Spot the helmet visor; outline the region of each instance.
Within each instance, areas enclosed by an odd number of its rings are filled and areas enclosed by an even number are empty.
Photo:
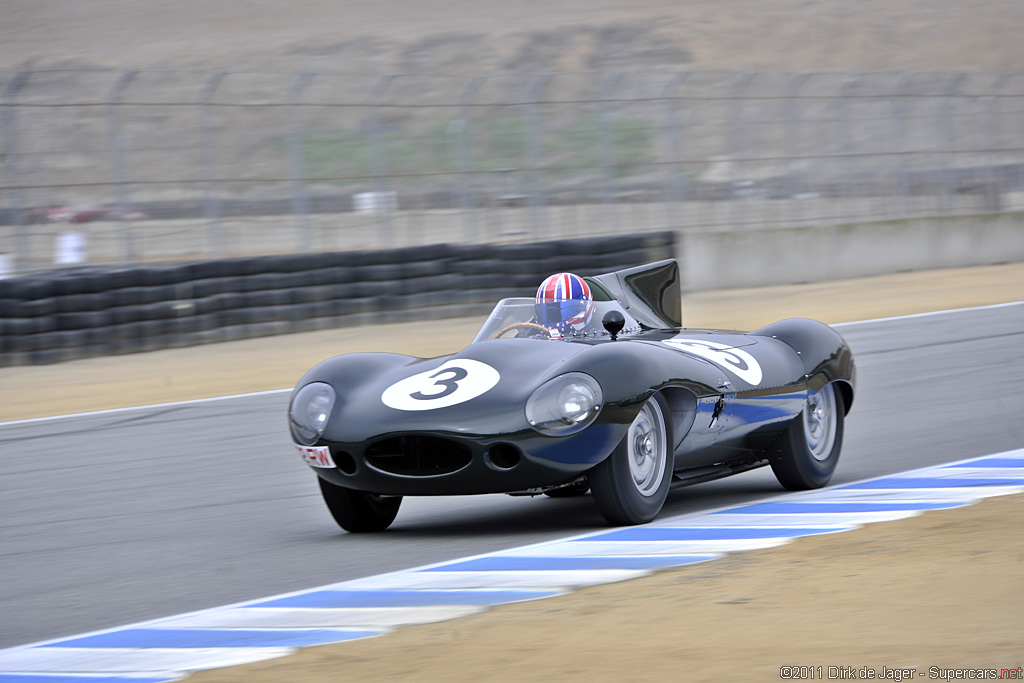
[[[536,311],[538,322],[546,327],[553,327],[559,324],[583,316],[587,302],[581,299],[539,299],[536,304]]]

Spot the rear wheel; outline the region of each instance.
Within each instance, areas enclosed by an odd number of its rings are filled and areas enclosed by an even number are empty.
[[[393,522],[398,512],[403,497],[392,497],[354,490],[335,485],[319,477],[317,477],[324,501],[335,520],[341,528],[353,533],[383,531]]]
[[[644,405],[629,427],[627,434],[611,455],[592,470],[588,476],[594,500],[605,519],[612,525],[634,525],[653,521],[661,511],[670,487],[674,465],[674,458],[668,407],[661,395],[653,395]]]
[[[808,393],[807,402],[801,415],[793,421],[771,450],[770,464],[776,477],[782,486],[790,490],[803,490],[823,487],[829,482],[838,462],[843,438],[844,414],[842,399],[837,393],[833,385],[829,384],[818,391]]]

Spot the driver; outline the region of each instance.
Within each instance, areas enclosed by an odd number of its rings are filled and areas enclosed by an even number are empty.
[[[590,288],[583,278],[573,273],[557,273],[546,278],[536,291],[535,308],[537,322],[547,328],[552,338],[571,337],[585,333],[588,329],[594,310],[593,301]]]

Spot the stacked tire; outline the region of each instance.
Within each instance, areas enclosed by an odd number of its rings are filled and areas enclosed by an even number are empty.
[[[532,295],[538,283],[550,273],[569,270],[587,276],[675,256],[672,233],[642,235],[510,245],[439,245],[368,252],[337,252],[245,258],[127,267],[97,267],[61,269],[0,280],[0,365],[44,364],[77,358],[117,354],[370,323],[485,314],[500,298]]]

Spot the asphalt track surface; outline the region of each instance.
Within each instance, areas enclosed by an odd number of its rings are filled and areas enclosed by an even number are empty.
[[[377,535],[348,535],[338,529],[323,506],[312,475],[291,449],[284,420],[287,391],[210,401],[0,424],[0,647],[7,647],[562,537],[604,528],[590,498],[562,500],[497,496],[407,499],[392,529]],[[1016,304],[838,327],[854,349],[858,365],[858,393],[847,426],[843,457],[832,483],[842,483],[1020,447],[1024,440],[1019,401],[1024,374],[1024,305]],[[762,469],[728,479],[673,491],[662,515],[671,515],[752,501],[781,493],[769,469]]]

